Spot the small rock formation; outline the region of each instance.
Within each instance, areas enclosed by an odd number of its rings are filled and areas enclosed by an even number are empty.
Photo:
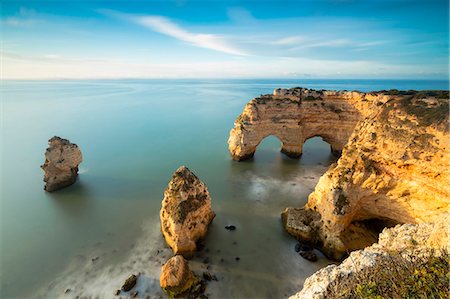
[[[366,104],[363,100],[372,97],[356,92],[350,92],[314,90],[297,87],[292,89],[276,89],[272,95],[262,95],[249,102],[236,120],[228,141],[230,153],[233,159],[239,161],[251,158],[254,154],[259,143],[266,137],[272,135],[278,137],[282,144],[281,151],[290,157],[297,158],[301,156],[303,143],[310,138],[320,136],[329,143],[334,154],[339,155],[352,133],[357,122],[363,117]]]
[[[78,167],[82,160],[82,154],[77,145],[72,143],[68,140],[55,136],[49,140],[49,146],[46,151],[45,156],[45,163],[40,167],[45,171],[44,178],[45,185],[44,190],[51,192],[68,186],[74,183],[78,175]]]
[[[180,255],[176,255],[171,258],[163,265],[160,276],[160,285],[163,290],[172,298],[188,295],[198,291],[198,287],[201,283],[200,279],[192,272],[189,268],[188,262]]]
[[[313,245],[319,248],[330,258],[339,260],[346,256],[348,252],[368,246],[376,242],[380,231],[385,227],[391,227],[397,224],[408,223],[434,222],[450,209],[450,175],[449,168],[450,162],[448,117],[449,109],[448,91],[404,92],[397,91],[395,95],[390,92],[372,93],[371,97],[378,97],[384,99],[367,106],[365,116],[356,126],[338,161],[322,176],[304,208],[288,208],[281,214],[285,230],[301,242]],[[366,94],[361,98],[366,100]]]
[[[378,263],[384,260],[392,261],[390,257],[393,253],[399,253],[405,256],[409,255],[416,256],[429,254],[430,248],[450,250],[448,224],[450,220],[449,214],[445,214],[435,223],[408,224],[398,225],[393,228],[386,228],[380,235],[379,242],[363,250],[359,250],[352,252],[348,258],[343,261],[340,265],[330,265],[320,270],[305,280],[303,288],[300,292],[290,297],[290,299],[320,299],[331,298],[330,290],[330,286],[350,277],[355,277],[365,268],[373,267]]]
[[[132,275],[128,277],[124,283],[121,288],[122,291],[127,292],[129,291],[136,285],[138,277],[136,275],[132,274]]]
[[[175,254],[189,254],[194,252],[197,247],[196,242],[206,236],[208,226],[215,216],[211,208],[211,200],[209,192],[205,184],[198,179],[187,167],[182,166],[175,171],[165,191],[160,213],[161,227],[162,232],[167,243],[172,249]]]

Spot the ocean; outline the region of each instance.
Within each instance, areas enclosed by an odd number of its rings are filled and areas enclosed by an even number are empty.
[[[159,212],[164,191],[174,171],[181,165],[187,165],[207,186],[212,196],[212,208],[217,214],[204,241],[205,248],[189,262],[198,275],[207,270],[219,278],[209,283],[205,293],[211,298],[284,298],[300,290],[305,278],[331,262],[320,254],[318,263],[307,262],[294,251],[295,241],[282,228],[280,214],[287,206],[302,207],[319,178],[336,159],[330,153],[329,145],[316,137],[305,142],[303,156],[299,161],[288,158],[279,153],[280,143],[275,137],[267,137],[258,148],[253,160],[242,162],[231,161],[228,151],[227,140],[234,121],[248,101],[261,94],[272,93],[274,88],[299,86],[308,88],[370,91],[385,89],[448,89],[448,81],[379,80],[296,80],[266,79],[262,80],[171,80],[1,81],[1,224],[0,247],[1,251],[0,298],[72,298],[76,296],[97,298],[112,298],[114,292],[131,273],[142,273],[137,286],[140,296],[154,298],[165,297],[158,286],[161,264],[171,256],[159,230]],[[39,166],[43,163],[47,140],[56,135],[79,145],[84,157],[78,181],[70,187],[53,193],[43,192],[43,173]],[[236,225],[236,231],[224,230],[225,225]]]

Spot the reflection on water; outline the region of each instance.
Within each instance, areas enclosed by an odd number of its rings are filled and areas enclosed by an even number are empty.
[[[369,90],[387,88],[396,84],[386,81],[374,82],[280,81],[257,80],[229,81],[189,81],[130,80],[118,81],[5,82],[3,88],[1,194],[1,298],[34,297],[51,298],[60,296],[73,298],[76,294],[93,295],[109,298],[131,272],[143,273],[138,287],[142,292],[147,291],[157,297],[161,295],[158,284],[160,265],[170,256],[159,230],[159,211],[164,190],[174,170],[181,165],[187,165],[206,183],[211,193],[213,208],[217,215],[212,224],[203,251],[190,261],[199,274],[206,267],[203,260],[208,259],[209,271],[218,276],[219,282],[210,282],[207,292],[213,298],[278,298],[287,296],[300,289],[305,278],[329,262],[321,255],[318,263],[310,263],[299,257],[294,250],[295,241],[284,232],[281,225],[280,213],[286,206],[302,206],[320,176],[334,160],[327,145],[317,137],[306,142],[301,160],[292,160],[279,153],[280,141],[269,137],[262,142],[252,160],[239,163],[230,160],[226,142],[232,123],[249,99],[259,94],[271,92],[274,87],[304,86],[321,88],[360,89]],[[78,182],[69,188],[50,194],[43,192],[42,171],[39,167],[43,162],[46,141],[54,135],[59,135],[80,145],[84,157]],[[422,83],[401,81],[396,88],[416,88]],[[230,223],[238,227],[233,233],[223,228]],[[72,289],[67,296],[63,293],[66,288]]]

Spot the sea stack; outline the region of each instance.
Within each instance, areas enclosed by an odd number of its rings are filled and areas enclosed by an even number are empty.
[[[197,178],[187,167],[181,166],[175,172],[165,191],[160,214],[161,228],[164,238],[175,254],[189,255],[196,250],[196,242],[206,236],[208,226],[215,216],[211,208],[211,198],[208,190],[204,183]]]
[[[75,182],[78,175],[78,167],[82,160],[82,155],[81,151],[77,145],[70,142],[69,140],[55,136],[48,140],[49,146],[46,150],[45,157],[46,158],[45,162],[41,167],[44,171],[44,181],[45,183],[44,190],[48,192],[52,192],[71,185]]]

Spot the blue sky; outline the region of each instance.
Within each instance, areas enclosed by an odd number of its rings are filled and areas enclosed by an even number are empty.
[[[434,0],[413,1],[397,0],[386,1],[380,0],[267,1],[263,0],[243,1],[198,1],[184,0],[162,1],[33,1],[1,0],[2,77],[13,79],[108,78],[394,78],[447,79],[449,63],[449,12],[448,1]]]

